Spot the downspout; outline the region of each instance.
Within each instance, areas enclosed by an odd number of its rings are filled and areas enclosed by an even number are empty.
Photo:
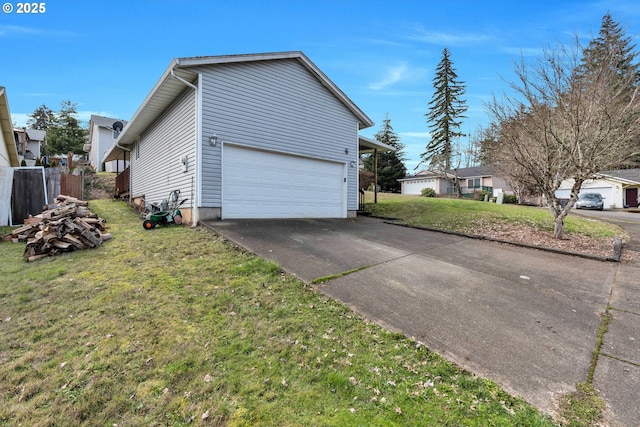
[[[174,69],[171,69],[171,74],[172,76],[186,85],[196,90],[197,90],[197,86],[176,75]]]
[[[196,150],[196,154],[198,151],[199,142],[198,110],[199,112],[198,90],[198,86],[195,85],[175,74],[175,70],[176,69],[172,68],[170,73],[172,77],[173,77],[187,86],[194,89],[195,107],[195,119],[196,121],[195,126]],[[192,226],[196,226],[199,221],[199,211],[198,207],[197,200],[192,200],[193,205],[192,216]],[[199,159],[196,159],[196,171],[199,166],[198,165]],[[194,198],[196,198],[198,192],[196,188],[196,194]]]

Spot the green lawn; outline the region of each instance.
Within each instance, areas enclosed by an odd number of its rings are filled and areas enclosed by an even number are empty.
[[[124,203],[100,200],[90,202],[90,208],[106,220],[113,237],[98,248],[27,263],[22,259],[24,244],[0,243],[0,396],[0,425],[60,426],[65,425],[138,426],[142,425],[301,426],[319,425],[432,426],[549,426],[551,421],[519,399],[513,398],[489,380],[474,377],[409,339],[368,322],[347,307],[324,296],[294,278],[283,275],[277,265],[240,251],[208,230],[183,227],[162,227],[146,232],[137,217]]]
[[[546,231],[553,232],[554,223],[552,215],[549,210],[545,208],[508,204],[500,204],[476,201],[465,199],[431,198],[409,195],[378,193],[378,204],[373,203],[373,194],[369,192],[366,195],[366,210],[371,213],[380,216],[397,218],[410,225],[454,231],[463,231],[469,227],[481,228],[491,224],[502,223],[527,225]],[[620,236],[625,233],[618,227],[607,223],[570,215],[565,220],[565,233],[579,233],[598,238],[604,238]]]

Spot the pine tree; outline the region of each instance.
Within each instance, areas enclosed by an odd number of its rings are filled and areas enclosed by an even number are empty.
[[[449,50],[444,48],[441,60],[436,69],[436,73],[433,80],[434,94],[429,104],[429,113],[425,114],[431,133],[431,141],[427,144],[425,152],[421,154],[422,162],[429,162],[431,166],[445,170],[450,170],[454,141],[458,138],[465,136],[460,130],[461,121],[467,109],[466,102],[462,97],[465,92],[464,82],[460,82],[451,60]]]
[[[627,36],[619,23],[613,20],[608,11],[603,17],[598,36],[590,41],[587,47],[582,50],[582,57],[577,72],[577,80],[584,85],[588,85],[589,81],[599,76],[602,70],[611,70],[610,92],[612,96],[623,95],[621,99],[631,100],[640,83],[640,64],[635,58],[639,55],[636,51],[636,45],[632,43],[632,38]],[[640,155],[635,155],[614,167],[618,168],[637,167],[640,163]],[[636,135],[635,140],[637,145],[640,140],[640,135]]]
[[[614,21],[609,12],[603,16],[598,36],[590,41],[588,46],[583,51],[583,55],[578,72],[579,78],[587,78],[597,73],[599,67],[605,67],[615,70],[616,79],[611,84],[613,90],[627,90],[630,96],[640,82],[640,64],[635,60],[638,55],[635,51],[636,45],[632,43],[631,37],[627,37],[620,24]],[[621,84],[627,87],[617,87]]]
[[[373,137],[379,142],[394,147],[397,151],[378,153],[377,169],[378,183],[382,191],[391,192],[399,192],[401,185],[397,180],[406,176],[406,168],[403,162],[405,160],[403,152],[405,145],[400,142],[400,137],[396,134],[391,125],[391,121],[387,115],[380,129]],[[373,155],[369,155],[364,161],[365,168],[373,172],[374,170],[374,162]]]
[[[52,126],[47,130],[46,143],[43,148],[44,154],[50,155],[73,153],[79,154],[83,153],[83,146],[86,142],[87,130],[81,127],[77,117],[77,104],[73,103],[69,100],[62,102],[60,111],[55,116]]]
[[[29,115],[30,118],[27,122],[27,126],[31,129],[44,130],[48,130],[52,126],[55,119],[55,115],[53,111],[44,104],[36,108],[33,113]]]

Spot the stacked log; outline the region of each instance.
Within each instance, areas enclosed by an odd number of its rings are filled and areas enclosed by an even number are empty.
[[[42,212],[25,220],[25,225],[16,229],[4,236],[2,240],[10,240],[14,242],[26,242],[24,256],[28,262],[70,251],[94,248],[100,246],[104,240],[111,238],[111,234],[105,232],[105,221],[89,211],[88,202],[67,196],[61,195],[56,198],[56,207]]]

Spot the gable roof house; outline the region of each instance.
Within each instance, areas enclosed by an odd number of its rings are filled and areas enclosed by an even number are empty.
[[[34,166],[37,159],[41,157],[41,149],[46,136],[46,131],[26,128],[14,128],[13,131],[20,161],[25,160],[26,166]]]
[[[419,172],[413,176],[409,176],[399,180],[402,185],[401,190],[402,194],[421,194],[422,189],[427,188],[431,188],[435,190],[437,194],[443,195],[448,194],[456,194],[456,189],[454,183],[457,176],[461,194],[472,194],[476,191],[487,191],[492,192],[494,196],[499,192],[508,193],[512,191],[510,187],[504,179],[496,175],[493,167],[486,165],[473,167],[461,168],[440,172],[425,170]]]
[[[621,208],[638,207],[638,197],[640,194],[640,169],[628,169],[605,171],[599,173],[597,178],[585,181],[582,185],[579,194],[586,193],[599,193],[604,199],[604,208]],[[556,197],[563,199],[569,199],[574,180],[570,179],[562,182],[559,188],[556,192]]]
[[[84,147],[85,152],[88,152],[89,162],[92,167],[97,171],[118,172],[123,171],[128,165],[128,161],[123,159],[114,160],[109,162],[104,162],[104,158],[106,153],[113,145],[122,129],[114,129],[114,123],[120,122],[121,125],[126,126],[127,121],[96,115],[91,115],[89,127],[89,138],[88,142]]]
[[[131,200],[142,198],[152,202],[166,199],[172,190],[181,190],[180,198],[190,199],[181,208],[184,219],[193,224],[206,219],[245,218],[347,217],[355,215],[358,208],[358,155],[360,150],[386,150],[390,148],[359,136],[359,130],[373,125],[372,121],[313,63],[301,52],[275,53],[179,58],[173,60],[123,131],[105,158],[107,162],[125,155],[130,155],[129,189]]]

